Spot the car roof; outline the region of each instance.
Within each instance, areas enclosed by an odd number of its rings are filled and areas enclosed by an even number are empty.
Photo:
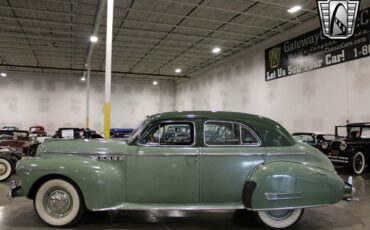
[[[350,123],[345,126],[370,126],[370,122],[359,122],[355,123]]]
[[[237,112],[215,111],[176,111],[174,112],[168,112],[156,114],[148,117],[154,121],[158,120],[177,119],[186,119],[190,118],[201,119],[213,119],[228,120],[251,121],[261,123],[262,123],[266,122],[270,124],[271,120],[262,116],[244,113]]]

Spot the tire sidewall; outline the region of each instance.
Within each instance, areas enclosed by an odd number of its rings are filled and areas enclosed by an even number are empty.
[[[67,227],[72,225],[76,223],[81,217],[83,213],[84,209],[84,205],[82,197],[77,189],[70,183],[64,180],[60,179],[54,179],[47,181],[41,185],[36,194],[34,200],[34,207],[37,214],[40,218],[42,220],[47,224],[51,226],[58,227]],[[72,207],[69,213],[65,217],[59,218],[54,217],[47,213],[44,207],[43,202],[45,194],[53,188],[58,189],[62,189],[71,195],[70,196],[72,203]]]
[[[9,176],[11,176],[14,169],[13,162],[12,164],[11,160],[5,159],[7,158],[0,157],[0,164],[4,164],[5,165],[7,169],[4,175],[0,175],[0,182],[5,181],[11,177]]]
[[[290,216],[287,218],[283,220],[275,220],[268,215],[266,211],[259,211],[255,212],[255,216],[260,223],[269,229],[285,229],[289,228],[293,226],[299,221],[303,214],[304,210],[305,209],[294,209]]]
[[[356,151],[354,155],[353,155],[350,163],[352,164],[350,166],[354,174],[359,175],[363,173],[365,168],[366,163],[366,159],[362,151]],[[359,170],[358,171],[355,167],[355,161],[357,157],[361,157],[363,161],[363,164],[361,169]]]

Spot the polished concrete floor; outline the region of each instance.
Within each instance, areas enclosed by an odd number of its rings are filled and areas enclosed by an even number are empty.
[[[122,211],[91,213],[87,213],[81,223],[70,229],[175,229],[262,229],[254,220],[250,213],[243,211],[217,210],[219,211]],[[370,229],[370,171],[363,175],[354,177],[354,184],[358,190],[358,194],[360,201],[350,203],[343,201],[331,206],[311,209],[306,209],[304,214],[300,222],[294,229],[349,229],[353,230],[360,229]],[[36,215],[33,209],[32,201],[22,198],[17,198],[10,201],[6,199],[6,193],[10,185],[6,181],[0,184],[0,230],[23,229],[49,229]],[[344,178],[348,178],[349,172],[339,168],[338,172]]]

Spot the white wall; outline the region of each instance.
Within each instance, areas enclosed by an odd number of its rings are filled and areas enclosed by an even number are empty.
[[[0,78],[0,126],[11,125],[17,126],[23,129],[27,129],[32,125],[44,125],[50,133],[54,132],[57,128],[69,126],[80,127],[84,127],[85,117],[86,84],[80,81],[79,76],[56,76],[45,74],[31,74],[10,72],[6,78]],[[147,80],[112,78],[112,98],[111,127],[133,127],[147,115],[165,111],[174,110],[174,85],[173,81],[160,81],[159,86],[153,86],[152,81]],[[92,87],[90,104],[91,108],[90,119],[91,128],[99,132],[103,131],[104,107],[104,78],[92,77],[91,86]]]
[[[370,121],[370,57],[364,58],[332,66],[271,81],[265,82],[264,50],[283,41],[319,27],[318,20],[312,20],[286,33],[279,35],[224,61],[215,64],[195,74],[192,79],[178,81],[176,85],[176,110],[213,110],[236,111],[262,115],[269,117],[279,122],[291,132],[317,130],[329,132],[334,132],[334,125],[345,124],[347,120],[351,122]]]

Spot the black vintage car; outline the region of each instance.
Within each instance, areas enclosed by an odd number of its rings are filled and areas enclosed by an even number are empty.
[[[334,134],[330,134],[319,132],[297,132],[292,134],[293,137],[296,141],[305,143],[320,150],[321,151],[326,154],[328,154],[330,150],[331,143],[335,140],[335,136]]]
[[[367,162],[370,162],[370,122],[366,122],[362,123],[350,123],[344,126],[335,126],[335,133],[337,140],[332,142],[328,156],[333,163],[337,165],[342,165],[349,166],[353,173],[358,175],[363,173]]]

